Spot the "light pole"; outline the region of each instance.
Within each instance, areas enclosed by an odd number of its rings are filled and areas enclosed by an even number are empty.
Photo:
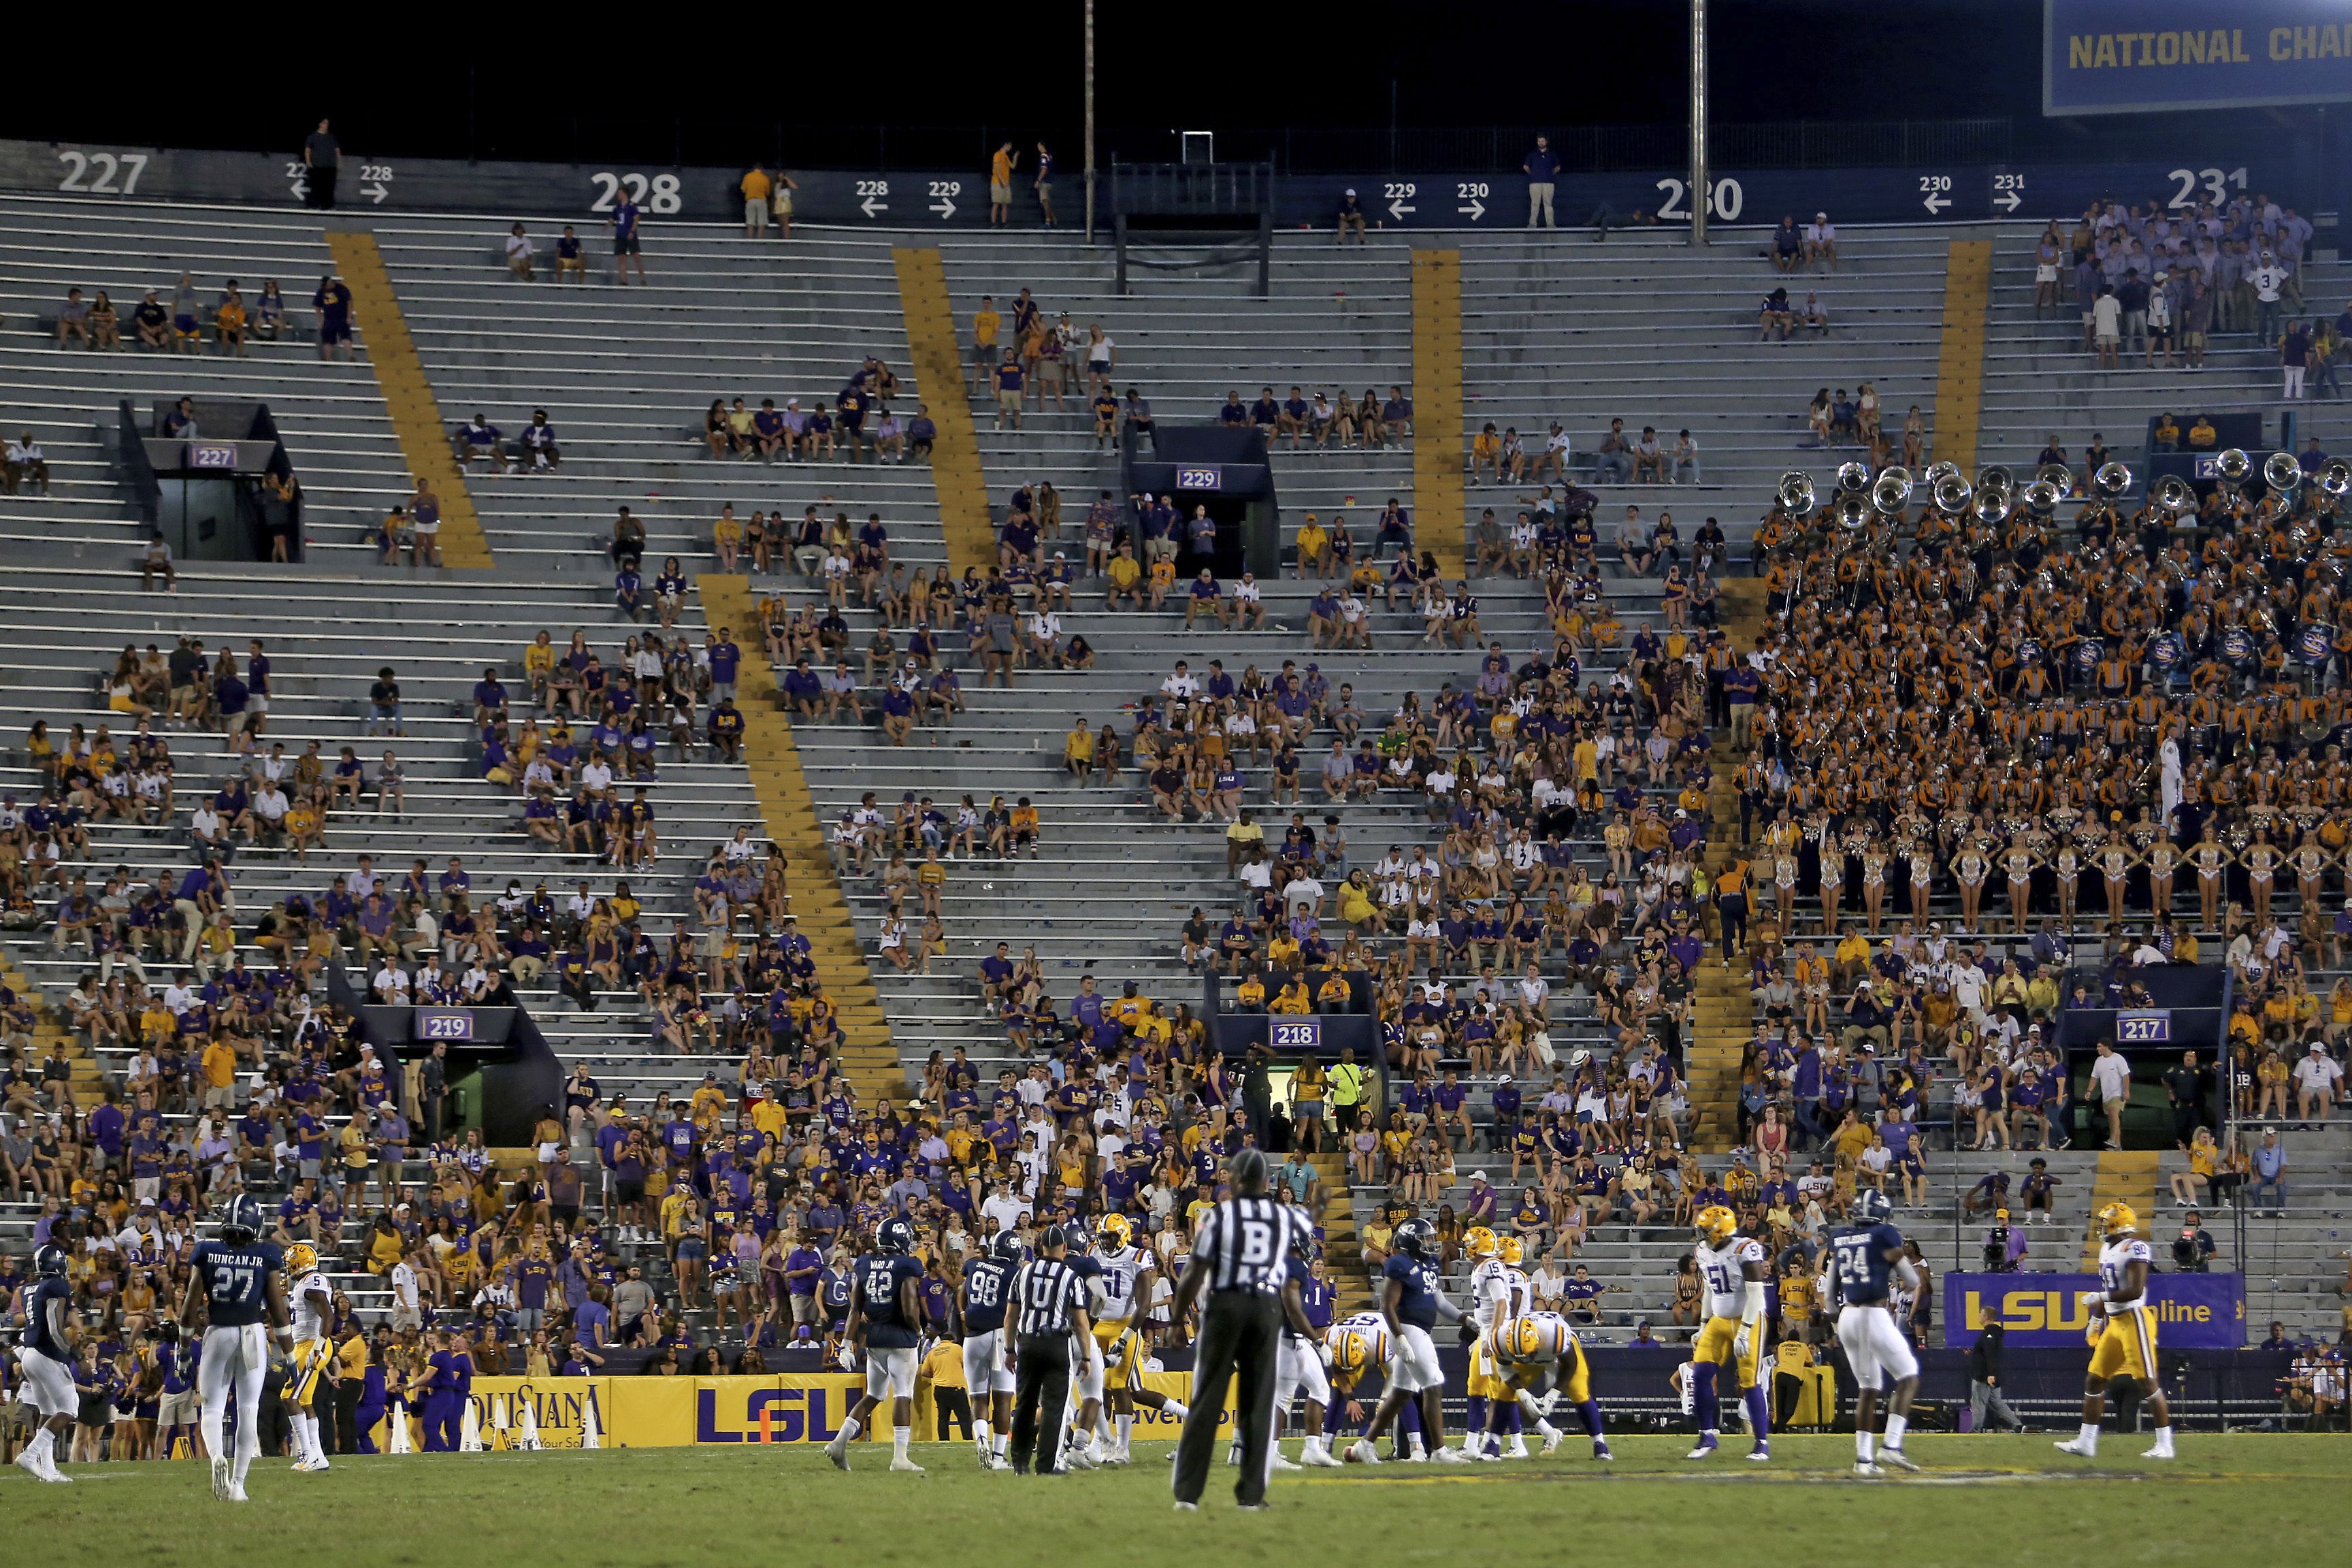
[[[1688,196],[1691,211],[1691,243],[1701,247],[1708,244],[1707,223],[1711,192],[1707,150],[1707,117],[1706,0],[1691,0],[1690,85],[1690,130],[1691,180]]]
[[[1086,0],[1084,11],[1084,105],[1086,235],[1088,245],[1093,242],[1095,225],[1096,163],[1095,97],[1095,32],[1094,0]]]

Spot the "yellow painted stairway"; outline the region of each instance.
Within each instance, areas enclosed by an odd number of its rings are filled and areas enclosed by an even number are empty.
[[[2158,1152],[2151,1151],[2106,1151],[2100,1152],[2089,1201],[2090,1213],[2095,1216],[2107,1204],[2119,1201],[2130,1205],[2140,1217],[2143,1234],[2148,1230],[2158,1204]],[[2102,1242],[2099,1227],[2095,1222],[2087,1227],[2080,1263],[2084,1271],[2096,1271]]]
[[[1726,969],[1717,948],[1703,960],[1694,995],[1694,1027],[1685,1052],[1694,1148],[1709,1152],[1727,1150],[1737,1141],[1738,1071],[1741,1052],[1752,1031],[1752,1006],[1744,963]],[[1731,752],[1727,730],[1712,755],[1710,869],[1717,871],[1741,853],[1738,839],[1738,797],[1730,779],[1746,754]],[[1754,647],[1765,626],[1763,585],[1759,579],[1743,576],[1723,582],[1717,603],[1719,624],[1736,648],[1743,654]],[[1751,885],[1750,908],[1756,907]]]
[[[37,1077],[40,1062],[50,1056],[61,1057],[70,1064],[72,1090],[78,1106],[86,1111],[100,1100],[105,1082],[101,1069],[58,1009],[51,1006],[38,987],[5,956],[0,956],[0,984],[31,1005],[36,1014],[30,1058],[19,1063],[22,1068]]]
[[[748,653],[738,675],[738,703],[745,717],[744,752],[768,837],[783,849],[789,865],[791,909],[803,935],[811,941],[817,974],[826,996],[839,1010],[847,1041],[840,1063],[864,1106],[882,1099],[902,1100],[908,1084],[849,910],[834,871],[822,823],[816,814],[793,732],[763,652],[755,604],[745,576],[704,573],[697,580],[706,616],[713,628],[727,628]]]
[[[444,563],[450,567],[487,569],[495,565],[483,529],[449,444],[449,432],[411,338],[374,237],[363,232],[330,231],[325,237],[343,279],[352,291],[356,320],[410,472],[428,479],[441,506],[440,546]]]
[[[1358,1234],[1346,1162],[1343,1153],[1332,1152],[1307,1156],[1324,1187],[1323,1222],[1326,1279],[1333,1286],[1335,1313],[1341,1316],[1371,1310],[1375,1306]]]

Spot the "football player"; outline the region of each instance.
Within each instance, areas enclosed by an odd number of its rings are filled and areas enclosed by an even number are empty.
[[[320,1268],[316,1248],[310,1243],[297,1242],[285,1249],[285,1269],[291,1281],[288,1289],[292,1318],[290,1367],[284,1387],[290,1408],[296,1458],[291,1468],[303,1472],[325,1471],[331,1466],[319,1440],[320,1423],[313,1408],[323,1372],[335,1352],[331,1332],[332,1315],[331,1289]]]
[[[1007,1229],[992,1237],[989,1255],[967,1260],[964,1266],[963,1348],[966,1384],[974,1404],[973,1437],[982,1469],[1010,1470],[1006,1456],[1016,1380],[1004,1354],[1008,1338],[1004,1324],[1009,1284],[1025,1252],[1017,1234]]]
[[[1470,1342],[1466,1384],[1466,1429],[1461,1448],[1468,1458],[1485,1458],[1489,1410],[1509,1405],[1511,1393],[1502,1382],[1494,1363],[1490,1341],[1495,1327],[1515,1314],[1511,1310],[1507,1266],[1501,1261],[1499,1239],[1490,1226],[1477,1226],[1465,1232],[1463,1252],[1472,1266],[1469,1285],[1472,1302],[1470,1328],[1475,1327],[1475,1337]],[[1500,1458],[1499,1442],[1494,1454]]]
[[[1920,1278],[1906,1256],[1904,1238],[1893,1225],[1883,1222],[1833,1230],[1824,1258],[1825,1269],[1820,1287],[1821,1300],[1843,1300],[1836,1330],[1859,1390],[1855,1412],[1856,1474],[1883,1475],[1885,1465],[1913,1472],[1920,1468],[1904,1453],[1902,1444],[1919,1370],[1908,1339],[1894,1319],[1890,1303],[1895,1282],[1916,1291]],[[1890,1377],[1895,1381],[1885,1422],[1884,1444],[1874,1461],[1874,1431],[1882,1384]]]
[[[1412,1218],[1395,1228],[1393,1250],[1384,1264],[1380,1311],[1391,1339],[1386,1391],[1368,1426],[1346,1456],[1358,1463],[1380,1463],[1375,1443],[1408,1403],[1417,1405],[1428,1449],[1439,1461],[1465,1462],[1468,1456],[1444,1444],[1443,1396],[1444,1381],[1431,1335],[1439,1321],[1458,1324],[1466,1315],[1444,1295],[1439,1283],[1434,1227],[1427,1220]]]
[[[864,1423],[886,1396],[893,1399],[893,1471],[922,1472],[908,1456],[921,1320],[920,1286],[924,1267],[912,1257],[917,1236],[910,1221],[893,1214],[877,1226],[875,1251],[858,1258],[854,1266],[847,1342],[866,1352],[866,1390],[826,1447],[826,1456],[838,1469],[848,1470],[847,1447],[864,1428]]]
[[[1739,1235],[1738,1216],[1727,1207],[1711,1205],[1696,1215],[1698,1238],[1695,1258],[1705,1294],[1706,1316],[1694,1343],[1694,1394],[1701,1437],[1687,1459],[1708,1458],[1718,1447],[1722,1378],[1744,1400],[1754,1442],[1748,1458],[1760,1462],[1769,1459],[1769,1402],[1759,1379],[1768,1271],[1764,1249],[1755,1238]]]
[[[1141,1331],[1142,1315],[1152,1299],[1158,1276],[1157,1256],[1150,1247],[1135,1244],[1132,1225],[1122,1214],[1107,1215],[1097,1234],[1094,1250],[1099,1285],[1097,1314],[1091,1315],[1102,1383],[1097,1398],[1106,1394],[1117,1430],[1111,1449],[1093,1455],[1097,1462],[1125,1466],[1130,1459],[1131,1436],[1137,1407],[1160,1411],[1166,1418],[1181,1423],[1190,1412],[1182,1403],[1141,1384],[1146,1349]]]
[[[1081,1347],[1074,1347],[1072,1373],[1062,1417],[1064,1428],[1056,1466],[1062,1472],[1096,1468],[1106,1461],[1101,1424],[1107,1363],[1101,1339],[1090,1335]],[[1071,1272],[1083,1280],[1087,1292],[1087,1311],[1090,1323],[1109,1300],[1103,1262],[1096,1250],[1099,1243],[1073,1246],[1065,1259]],[[1083,1232],[1073,1228],[1072,1235],[1083,1240]]]
[[[2095,1346],[2088,1370],[2078,1437],[2054,1446],[2064,1453],[2095,1458],[2108,1383],[2126,1375],[2140,1384],[2157,1422],[2155,1445],[2143,1457],[2158,1460],[2176,1458],[2168,1402],[2158,1381],[2157,1357],[2158,1325],[2147,1293],[2152,1254],[2148,1242],[2137,1233],[2138,1216],[2128,1205],[2115,1201],[2101,1207],[2096,1217],[2103,1237],[2099,1264],[2102,1295],[2090,1302],[2090,1311],[2097,1326]]]
[[[1302,1334],[1286,1312],[1283,1319],[1278,1347],[1273,1409],[1274,1433],[1267,1447],[1268,1469],[1299,1469],[1307,1466],[1337,1467],[1341,1462],[1330,1453],[1326,1443],[1325,1418],[1331,1403],[1329,1371],[1335,1360],[1328,1339]],[[1292,1248],[1285,1293],[1296,1292],[1310,1271],[1313,1247],[1313,1223],[1307,1211],[1293,1205]],[[1293,1396],[1304,1396],[1305,1441],[1300,1462],[1292,1462],[1280,1453],[1279,1439]],[[1239,1464],[1243,1447],[1236,1432],[1229,1448],[1228,1464]]]
[[[79,1394],[73,1375],[74,1339],[66,1251],[55,1244],[44,1244],[34,1258],[34,1284],[23,1293],[21,1306],[26,1325],[18,1341],[16,1354],[23,1378],[19,1398],[34,1407],[39,1425],[14,1462],[41,1481],[68,1484],[72,1479],[58,1470],[55,1456],[72,1430],[79,1407]]]
[[[1590,1367],[1580,1342],[1565,1319],[1555,1312],[1528,1312],[1499,1323],[1492,1336],[1494,1362],[1517,1409],[1534,1419],[1546,1456],[1555,1451],[1566,1435],[1548,1420],[1561,1394],[1576,1407],[1589,1432],[1596,1461],[1614,1458],[1606,1439],[1603,1414],[1591,1394]],[[1501,1421],[1490,1414],[1496,1437],[1499,1439]]]
[[[248,1194],[232,1198],[215,1240],[198,1244],[191,1255],[194,1286],[181,1306],[182,1327],[192,1328],[200,1305],[207,1321],[199,1359],[200,1426],[210,1462],[213,1493],[221,1501],[246,1502],[245,1478],[259,1449],[259,1410],[268,1362],[267,1328],[283,1331],[289,1321],[278,1247],[259,1239],[267,1222],[261,1203]],[[233,1393],[238,1411],[234,1458],[225,1447],[224,1428],[227,1405]]]

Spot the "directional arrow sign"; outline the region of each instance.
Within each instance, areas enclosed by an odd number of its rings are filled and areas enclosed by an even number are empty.
[[[950,218],[956,209],[952,199],[942,197],[940,201],[931,205],[929,209],[943,220]]]
[[[2000,207],[2006,212],[2013,214],[2022,204],[2021,195],[2014,190],[2008,190],[2001,193],[1994,198],[1993,205]]]
[[[291,193],[298,201],[307,202],[310,197],[306,179],[298,178],[291,183]]]
[[[1931,216],[1952,205],[1951,198],[1939,195],[1932,195],[1924,199],[1923,205]]]
[[[362,187],[362,194],[370,196],[373,204],[380,205],[387,198],[389,189],[381,182]]]
[[[1417,207],[1404,203],[1401,197],[1391,201],[1388,209],[1392,218],[1401,221],[1404,215],[1417,211]]]
[[[860,210],[870,219],[879,211],[887,210],[888,203],[879,201],[869,195],[860,205]]]
[[[1468,204],[1457,207],[1457,212],[1469,215],[1474,222],[1482,218],[1486,208],[1481,201],[1475,198]]]

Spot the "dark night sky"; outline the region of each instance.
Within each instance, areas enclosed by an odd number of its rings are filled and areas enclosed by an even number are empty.
[[[960,154],[984,124],[1071,140],[1080,119],[1081,6],[1073,0],[932,16],[943,6],[822,8],[768,38],[733,37],[698,14],[669,43],[646,14],[558,13],[551,44],[526,48],[507,21],[488,26],[497,47],[468,66],[464,24],[410,26],[362,10],[328,21],[334,63],[322,70],[296,12],[252,31],[274,40],[267,65],[243,51],[259,91],[224,87],[216,68],[59,73],[54,96],[22,73],[0,107],[0,133],[37,139],[285,149],[318,113],[334,116],[353,149],[377,155],[465,155],[471,146],[479,156],[666,155],[675,143],[689,161],[766,148],[780,120],[807,150],[886,124],[903,151],[928,127],[970,128],[941,142]],[[1680,0],[1534,5],[1297,6],[1261,23],[1255,7],[1207,7],[1217,26],[1170,21],[1193,8],[1100,3],[1097,37],[1098,113],[1109,142],[1147,158],[1165,151],[1138,143],[1173,126],[1349,126],[1385,130],[1393,80],[1397,120],[1406,127],[1675,123],[1685,119],[1687,5]],[[1720,121],[2038,116],[2039,0],[1715,0],[1712,28],[1714,117]]]

